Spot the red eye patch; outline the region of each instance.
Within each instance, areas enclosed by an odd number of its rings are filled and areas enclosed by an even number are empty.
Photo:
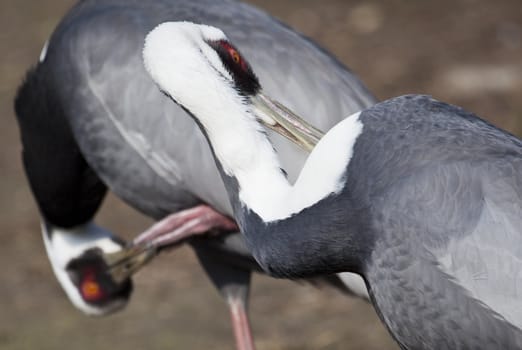
[[[215,50],[219,57],[224,67],[230,74],[236,89],[243,95],[251,96],[256,94],[261,88],[258,80],[247,61],[242,56],[236,48],[226,40],[218,40],[216,41],[208,41],[207,44]]]
[[[94,270],[89,270],[84,273],[83,278],[80,284],[80,292],[84,300],[90,302],[94,302],[99,301],[104,298],[105,294],[99,283],[98,283],[96,279],[96,275]]]
[[[223,41],[219,41],[219,45],[227,52],[232,61],[236,64],[240,65],[241,69],[245,71],[248,69],[248,68],[245,61],[241,56],[237,50],[227,41],[221,40]]]

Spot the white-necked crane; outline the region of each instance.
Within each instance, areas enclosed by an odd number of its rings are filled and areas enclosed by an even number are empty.
[[[212,228],[228,232],[236,226],[227,216],[232,216],[232,209],[206,140],[190,117],[158,90],[143,68],[142,48],[145,35],[162,21],[188,20],[221,26],[247,52],[266,89],[325,131],[339,121],[338,116],[349,114],[373,104],[374,100],[355,76],[331,56],[310,41],[254,7],[231,0],[153,0],[144,2],[121,0],[84,0],[76,4],[62,20],[43,49],[38,63],[28,74],[18,93],[15,105],[23,144],[23,159],[27,175],[42,216],[42,228],[47,251],[57,278],[75,306],[90,314],[103,314],[124,307],[131,293],[130,273],[141,265],[145,256],[129,256],[131,271],[112,269],[108,274],[98,252],[121,254],[122,243],[110,232],[94,223],[94,217],[108,188],[132,206],[159,222],[137,240],[150,242],[157,236],[156,245],[205,232]],[[251,344],[245,308],[251,271],[260,269],[244,245],[241,235],[236,233],[214,238],[189,240],[203,266],[231,307],[238,342]],[[279,138],[273,137],[290,177],[294,178],[305,159],[305,155]],[[343,283],[364,296],[364,284],[344,273]],[[173,230],[173,237],[164,234]]]
[[[162,24],[147,36],[144,49],[145,66],[158,86],[197,120],[209,141],[234,208],[234,216],[255,258],[267,273],[275,277],[298,278],[350,271],[363,276],[378,314],[403,349],[522,349],[522,291],[520,287],[522,262],[522,141],[462,109],[421,95],[411,95],[394,98],[349,116],[326,133],[309,156],[295,184],[291,185],[281,168],[277,153],[262,129],[261,122],[285,128],[294,141],[306,140],[308,126],[288,119],[291,115],[271,104],[249,65],[218,28],[184,22]],[[318,135],[311,133],[311,144]]]

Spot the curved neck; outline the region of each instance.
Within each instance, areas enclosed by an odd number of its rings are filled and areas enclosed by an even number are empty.
[[[348,271],[357,272],[362,271],[370,235],[359,234],[360,224],[356,218],[362,216],[358,211],[352,212],[351,198],[343,194],[346,172],[356,140],[362,131],[363,126],[357,113],[338,124],[325,135],[310,154],[294,186],[290,185],[279,168],[276,154],[266,136],[253,127],[242,130],[240,140],[233,140],[231,133],[223,139],[211,130],[209,125],[204,126],[233,206],[235,218],[245,236],[248,247],[263,270],[274,276],[297,278]],[[240,151],[247,158],[256,159],[249,162],[224,162],[228,157],[237,158]],[[237,148],[229,147],[232,142]]]
[[[286,200],[292,191],[292,187],[282,169],[277,154],[267,136],[265,132],[245,104],[240,107],[230,108],[226,112],[228,122],[215,121],[215,117],[209,118],[198,118],[203,128],[220,168],[223,176],[231,177],[235,179],[237,186],[231,186],[231,181],[225,181],[230,197],[239,201],[241,205],[257,213],[266,221],[275,215],[273,209],[277,207],[273,204]],[[240,208],[236,204],[234,208]]]
[[[289,183],[281,169],[277,155],[265,133],[260,130],[260,126],[244,103],[241,108],[229,111],[227,128],[221,123],[210,122],[216,117],[197,118],[205,121],[203,125],[215,156],[220,163],[224,174],[236,179],[238,188],[231,188],[227,184],[227,190],[233,199],[236,194],[230,191],[237,191],[237,198],[243,206],[254,212],[266,223],[285,219],[315,204],[327,196],[340,192],[344,186],[343,177],[352,154],[354,144],[357,137],[362,131],[362,124],[358,119],[359,113],[352,115],[331,129],[317,145],[307,160],[294,186]],[[230,180],[224,182],[230,184]]]

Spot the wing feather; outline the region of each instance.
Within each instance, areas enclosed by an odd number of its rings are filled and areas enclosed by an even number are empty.
[[[398,232],[402,226],[402,240],[416,247],[410,255],[411,261],[406,262],[407,270],[413,280],[425,279],[428,274],[426,266],[440,270],[439,278],[448,278],[454,283],[464,289],[469,296],[497,313],[516,326],[522,328],[522,188],[520,181],[522,174],[522,158],[508,156],[489,163],[483,162],[476,163],[462,161],[427,167],[402,181],[385,196],[387,204],[393,203],[385,212],[383,230]],[[448,281],[438,281],[434,278],[427,284],[447,293]],[[423,271],[418,266],[425,266]]]

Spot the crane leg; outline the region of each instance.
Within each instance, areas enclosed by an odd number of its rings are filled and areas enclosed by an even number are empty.
[[[236,342],[237,350],[255,350],[255,347],[251,330],[250,323],[248,316],[246,301],[239,296],[234,295],[230,295],[227,301],[228,303]]]
[[[228,260],[224,260],[223,255],[219,254],[219,250],[210,249],[206,242],[199,241],[192,241],[191,243],[202,266],[212,282],[226,301],[229,308],[236,344],[237,350],[254,350],[255,348],[249,320],[247,307],[252,271],[240,264],[241,260],[234,261]]]
[[[198,235],[206,234],[214,232],[219,233],[229,232],[239,230],[234,220],[218,212],[207,205],[198,205],[198,206],[169,215],[152,226],[133,240],[133,245],[137,246],[145,244],[157,248],[172,246],[183,242],[188,238]]]
[[[219,255],[203,243],[193,239],[192,244],[202,265],[210,278],[227,302],[229,309],[236,342],[237,350],[255,350],[250,324],[248,317],[247,304],[251,273],[249,269],[239,267],[234,263],[220,260]],[[218,234],[240,230],[235,221],[216,211],[208,205],[201,205],[170,215],[156,223],[133,240],[130,250],[140,246],[151,251],[173,246],[184,242],[188,239],[214,232]],[[142,265],[133,268],[133,274]],[[246,258],[242,257],[241,262]],[[134,258],[133,254],[130,261]]]
[[[115,281],[122,281],[131,276],[138,271],[154,257],[161,249],[175,246],[185,242],[187,239],[209,234],[223,234],[234,231],[239,231],[235,222],[207,205],[199,205],[192,208],[172,214],[161,220],[156,223],[147,230],[136,237],[130,244],[120,251],[112,253],[106,253],[102,254],[102,258],[105,262],[107,266],[109,276]]]

